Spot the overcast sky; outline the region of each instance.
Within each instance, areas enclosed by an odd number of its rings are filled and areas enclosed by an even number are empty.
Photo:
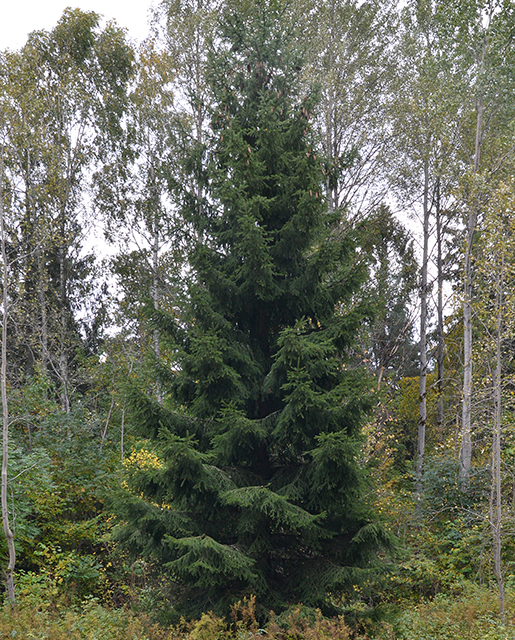
[[[0,17],[0,50],[9,48],[13,50],[18,49],[25,44],[28,33],[34,30],[50,30],[55,26],[67,6],[84,10],[90,10],[103,15],[107,19],[115,19],[118,25],[128,29],[129,37],[133,40],[141,41],[148,34],[148,12],[152,0],[14,0],[4,0]]]

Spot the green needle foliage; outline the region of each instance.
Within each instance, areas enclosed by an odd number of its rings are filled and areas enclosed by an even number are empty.
[[[354,237],[342,231],[342,211],[328,214],[323,195],[323,161],[317,157],[310,123],[317,99],[300,86],[301,58],[289,35],[286,15],[273,3],[258,2],[248,11],[226,12],[211,63],[212,111],[212,151],[207,169],[209,189],[201,203],[184,213],[196,239],[190,257],[192,272],[188,303],[180,323],[161,316],[161,324],[174,344],[177,360],[168,376],[170,395],[164,407],[140,393],[133,392],[134,416],[149,445],[127,462],[127,492],[115,504],[122,521],[117,534],[135,552],[157,560],[177,586],[175,604],[189,615],[211,609],[223,611],[231,602],[254,593],[263,608],[278,611],[298,601],[331,614],[337,611],[344,590],[369,574],[379,549],[389,543],[364,496],[369,490],[359,459],[361,426],[372,401],[364,371],[351,361],[353,339],[366,312],[358,295],[367,273]]]

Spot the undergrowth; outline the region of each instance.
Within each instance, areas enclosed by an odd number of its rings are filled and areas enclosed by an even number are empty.
[[[404,609],[393,624],[383,623],[382,629],[372,636],[375,640],[515,640],[515,591],[508,592],[506,596],[504,622],[500,616],[498,594],[494,591],[469,583],[459,596],[438,595],[431,601]]]
[[[329,619],[323,617],[320,612],[297,607],[278,617],[272,615],[266,627],[261,628],[256,619],[254,597],[236,604],[228,618],[221,618],[210,612],[204,613],[199,620],[188,622],[182,619],[179,624],[167,628],[150,622],[147,616],[125,609],[110,609],[94,598],[85,599],[80,605],[69,605],[63,600],[37,601],[33,598],[21,596],[13,609],[7,603],[0,610],[0,638],[16,638],[23,640],[246,640],[515,640],[515,592],[507,593],[505,622],[500,621],[498,600],[495,593],[483,587],[468,585],[459,596],[437,596],[433,601],[404,609],[394,621],[377,623],[375,628],[357,630],[350,627],[342,617]]]

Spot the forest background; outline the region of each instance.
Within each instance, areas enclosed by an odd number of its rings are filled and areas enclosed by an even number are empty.
[[[0,206],[2,261],[3,554],[7,587],[6,625],[30,610],[30,624],[88,625],[100,619],[121,638],[121,608],[142,634],[189,634],[194,637],[296,633],[298,637],[421,637],[431,623],[434,638],[454,627],[454,637],[494,637],[511,629],[515,500],[515,452],[513,434],[513,164],[515,12],[511,2],[408,2],[401,8],[387,2],[192,2],[165,0],[154,9],[151,36],[136,51],[115,23],[101,26],[98,15],[68,8],[52,31],[32,32],[24,48],[0,53]],[[99,260],[87,242],[92,230],[103,235],[112,257]],[[272,609],[281,616],[260,631]],[[230,625],[221,619],[238,600]],[[179,616],[202,619],[189,628]]]

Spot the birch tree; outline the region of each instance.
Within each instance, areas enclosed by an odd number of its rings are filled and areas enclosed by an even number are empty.
[[[153,23],[156,33],[163,44],[170,61],[175,95],[176,116],[175,120],[177,157],[175,178],[170,184],[176,200],[191,219],[200,217],[205,204],[207,184],[206,168],[210,146],[208,130],[212,106],[212,94],[209,82],[208,65],[214,34],[225,3],[221,0],[162,0],[156,7]],[[188,224],[188,230],[195,234],[202,233],[195,225]],[[239,10],[246,12],[243,3]]]
[[[8,551],[8,562],[5,572],[5,578],[8,601],[13,605],[15,600],[14,583],[14,573],[16,558],[13,533],[10,525],[7,488],[8,482],[8,455],[9,433],[9,414],[7,390],[7,351],[9,304],[8,294],[9,282],[9,269],[6,245],[6,230],[4,208],[4,176],[3,147],[0,140],[0,240],[2,264],[2,321],[0,385],[2,408],[2,456],[1,479],[1,507],[3,528],[7,543]],[[4,125],[1,118],[0,125]]]
[[[294,19],[305,49],[306,63],[305,76],[307,83],[316,83],[320,86],[321,102],[317,111],[316,126],[319,133],[323,153],[328,163],[326,175],[326,191],[330,210],[340,207],[347,208],[348,216],[367,217],[384,199],[386,183],[384,179],[391,134],[386,113],[395,79],[392,44],[396,29],[396,19],[393,5],[386,1],[358,2],[354,0],[332,0],[323,3],[300,0],[294,4]]]
[[[427,423],[428,331],[431,311],[430,307],[434,259],[434,233],[436,228],[438,253],[436,264],[438,287],[439,347],[439,379],[443,378],[443,301],[442,292],[443,272],[442,247],[443,241],[442,202],[449,199],[457,150],[456,121],[459,105],[453,93],[453,73],[445,63],[445,50],[439,37],[434,5],[416,2],[408,5],[403,12],[402,36],[398,53],[403,69],[399,95],[392,105],[392,120],[395,146],[399,153],[399,162],[394,163],[391,179],[402,208],[414,216],[421,227],[419,285],[420,310],[419,339],[419,409],[416,468],[417,488],[421,490],[426,440]]]
[[[503,437],[504,407],[507,346],[515,321],[515,300],[513,294],[515,279],[515,264],[513,258],[515,250],[515,193],[512,180],[506,183],[502,182],[494,188],[484,183],[480,176],[474,178],[469,190],[478,192],[484,197],[486,192],[490,196],[484,207],[481,233],[477,241],[475,264],[476,314],[480,324],[479,330],[481,336],[475,352],[480,353],[486,365],[488,408],[485,416],[492,426],[491,485],[490,511],[489,516],[492,539],[493,562],[499,593],[501,617],[504,617],[505,588],[502,562],[503,518],[501,441]]]
[[[449,63],[454,67],[456,80],[455,89],[462,103],[457,122],[460,144],[462,185],[469,181],[468,174],[484,174],[488,182],[500,179],[506,167],[506,158],[512,154],[509,132],[509,124],[514,116],[511,94],[515,85],[513,70],[515,51],[512,35],[515,24],[515,8],[512,3],[499,0],[473,0],[465,4],[456,2],[436,4],[441,37],[446,41]],[[472,457],[473,328],[474,320],[474,270],[473,266],[475,235],[483,214],[484,196],[474,190],[472,195],[465,187],[461,191],[461,203],[464,219],[464,237],[462,283],[463,335],[463,379],[462,428],[460,458],[460,478],[463,488],[467,487]]]
[[[122,143],[118,151],[95,174],[96,203],[103,215],[107,240],[118,250],[111,264],[117,277],[121,315],[120,322],[126,327],[135,322],[140,336],[140,352],[146,352],[149,339],[156,361],[160,359],[161,349],[157,327],[149,328],[146,307],[149,302],[156,313],[160,310],[163,298],[172,299],[183,263],[183,230],[179,221],[173,197],[176,164],[174,129],[176,115],[173,84],[174,76],[172,60],[167,52],[158,49],[154,41],[146,41],[138,52],[133,89],[130,94]],[[159,402],[164,401],[158,384],[155,390]]]
[[[125,88],[131,72],[131,52],[125,43],[123,33],[111,24],[101,31],[97,14],[67,10],[52,32],[33,32],[22,51],[2,56],[2,97],[9,120],[9,167],[16,190],[16,205],[26,216],[17,241],[24,260],[19,262],[20,278],[25,283],[21,293],[32,310],[38,301],[38,312],[23,320],[34,340],[28,344],[32,362],[39,360],[43,369],[58,380],[62,407],[68,414],[73,390],[71,367],[81,341],[75,313],[82,303],[91,260],[81,255],[86,171],[105,155],[110,146],[116,144],[125,98]],[[23,373],[31,376],[31,367]],[[41,343],[34,345],[38,337]]]

